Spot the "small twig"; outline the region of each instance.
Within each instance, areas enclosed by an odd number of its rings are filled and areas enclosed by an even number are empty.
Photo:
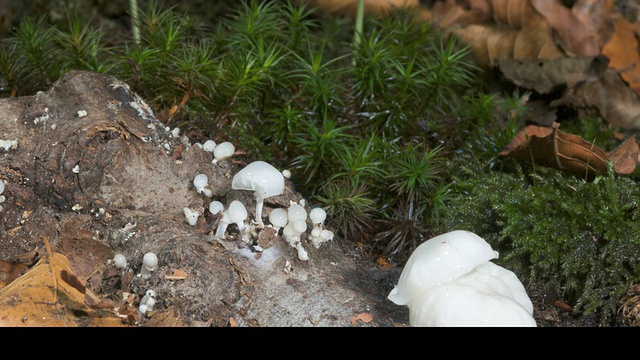
[[[363,29],[364,9],[364,0],[358,0],[356,16],[355,23],[355,29],[354,33],[353,46],[355,50],[360,44],[360,37],[362,33]],[[352,60],[352,65],[355,66],[355,56]]]
[[[132,32],[135,43],[138,45],[140,44],[140,32],[138,26],[138,7],[137,0],[130,0],[129,2],[132,27]]]

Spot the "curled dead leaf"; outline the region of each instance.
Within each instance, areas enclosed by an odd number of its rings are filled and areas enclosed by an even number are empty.
[[[514,158],[521,161],[543,166],[556,168],[584,176],[606,173],[607,169],[607,164],[610,160],[614,165],[615,172],[619,174],[629,174],[637,167],[640,151],[634,137],[630,138],[611,153],[607,153],[600,148],[576,135],[558,131],[559,123],[554,123],[552,128],[530,125],[519,131],[513,139],[500,154]]]

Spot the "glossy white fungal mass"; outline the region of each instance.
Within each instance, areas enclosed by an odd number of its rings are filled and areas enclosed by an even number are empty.
[[[398,283],[387,297],[396,304],[408,306],[410,314],[410,325],[415,326],[537,326],[533,316],[533,307],[524,287],[514,273],[489,261],[498,258],[498,253],[483,239],[477,235],[468,231],[456,230],[433,238],[423,243],[412,253],[401,274]]]

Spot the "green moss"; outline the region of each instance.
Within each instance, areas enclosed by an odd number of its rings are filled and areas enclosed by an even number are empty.
[[[638,213],[640,194],[638,183],[627,177],[610,174],[598,176],[594,181],[588,182],[553,169],[536,168],[535,186],[528,175],[532,168],[517,167],[515,172],[479,172],[477,168],[467,166],[455,182],[456,199],[445,222],[447,230],[466,229],[478,233],[500,251],[501,255],[499,262],[512,269],[523,279],[545,284],[549,289],[561,289],[562,295],[579,310],[598,313],[603,324],[609,324],[616,319],[617,308],[631,281],[636,281],[640,270],[640,219]]]

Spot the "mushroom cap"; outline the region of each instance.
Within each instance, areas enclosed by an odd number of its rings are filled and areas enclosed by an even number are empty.
[[[194,178],[193,183],[198,193],[201,193],[206,185],[208,184],[208,179],[207,175],[203,174],[197,174]]]
[[[304,233],[307,229],[307,225],[305,221],[303,220],[295,220],[292,224],[293,230],[294,228],[295,233],[300,234]]]
[[[197,224],[197,221],[200,214],[198,211],[192,210],[189,208],[185,207],[183,210],[185,216],[187,220],[189,225],[194,226]]]
[[[123,254],[119,253],[116,253],[113,258],[115,266],[119,268],[126,268],[127,266],[127,262],[126,258]]]
[[[244,221],[248,217],[248,213],[243,203],[237,200],[233,200],[230,204],[227,210],[228,212],[229,218],[232,223],[236,223]]]
[[[210,203],[209,208],[210,213],[215,215],[216,214],[221,211],[224,211],[224,207],[222,203],[219,201],[215,200]]]
[[[280,195],[284,193],[285,184],[283,174],[270,164],[263,161],[254,161],[234,175],[232,182],[232,188],[236,190],[251,190],[256,192],[256,197],[263,198]]]
[[[322,223],[325,221],[326,217],[326,212],[323,208],[317,207],[316,207],[310,210],[309,217],[313,224],[317,224]]]
[[[273,226],[279,229],[287,225],[288,221],[287,215],[287,211],[284,209],[280,208],[276,208],[271,211],[269,215],[269,220]]]
[[[307,213],[305,209],[302,205],[296,204],[292,204],[288,209],[288,220],[292,223],[299,220],[303,221],[307,221],[306,220],[308,216]]]
[[[334,237],[334,235],[333,231],[325,229],[321,231],[319,235],[322,240],[324,241],[328,241],[333,239]]]
[[[217,144],[212,140],[206,140],[202,146],[203,150],[210,152],[213,152]]]
[[[233,155],[235,151],[235,146],[230,142],[224,142],[215,146],[214,150],[213,151],[215,159],[221,160],[222,159],[229,157]]]
[[[158,263],[158,259],[155,253],[149,252],[143,256],[143,264],[147,269],[151,271],[155,271],[157,269]]]
[[[397,305],[406,305],[415,297],[422,294],[431,288],[454,280],[470,272],[478,266],[498,257],[498,253],[492,250],[491,246],[482,238],[472,232],[461,230],[456,230],[435,237],[426,241],[416,248],[408,260],[402,272],[397,285],[390,293],[388,298]]]

